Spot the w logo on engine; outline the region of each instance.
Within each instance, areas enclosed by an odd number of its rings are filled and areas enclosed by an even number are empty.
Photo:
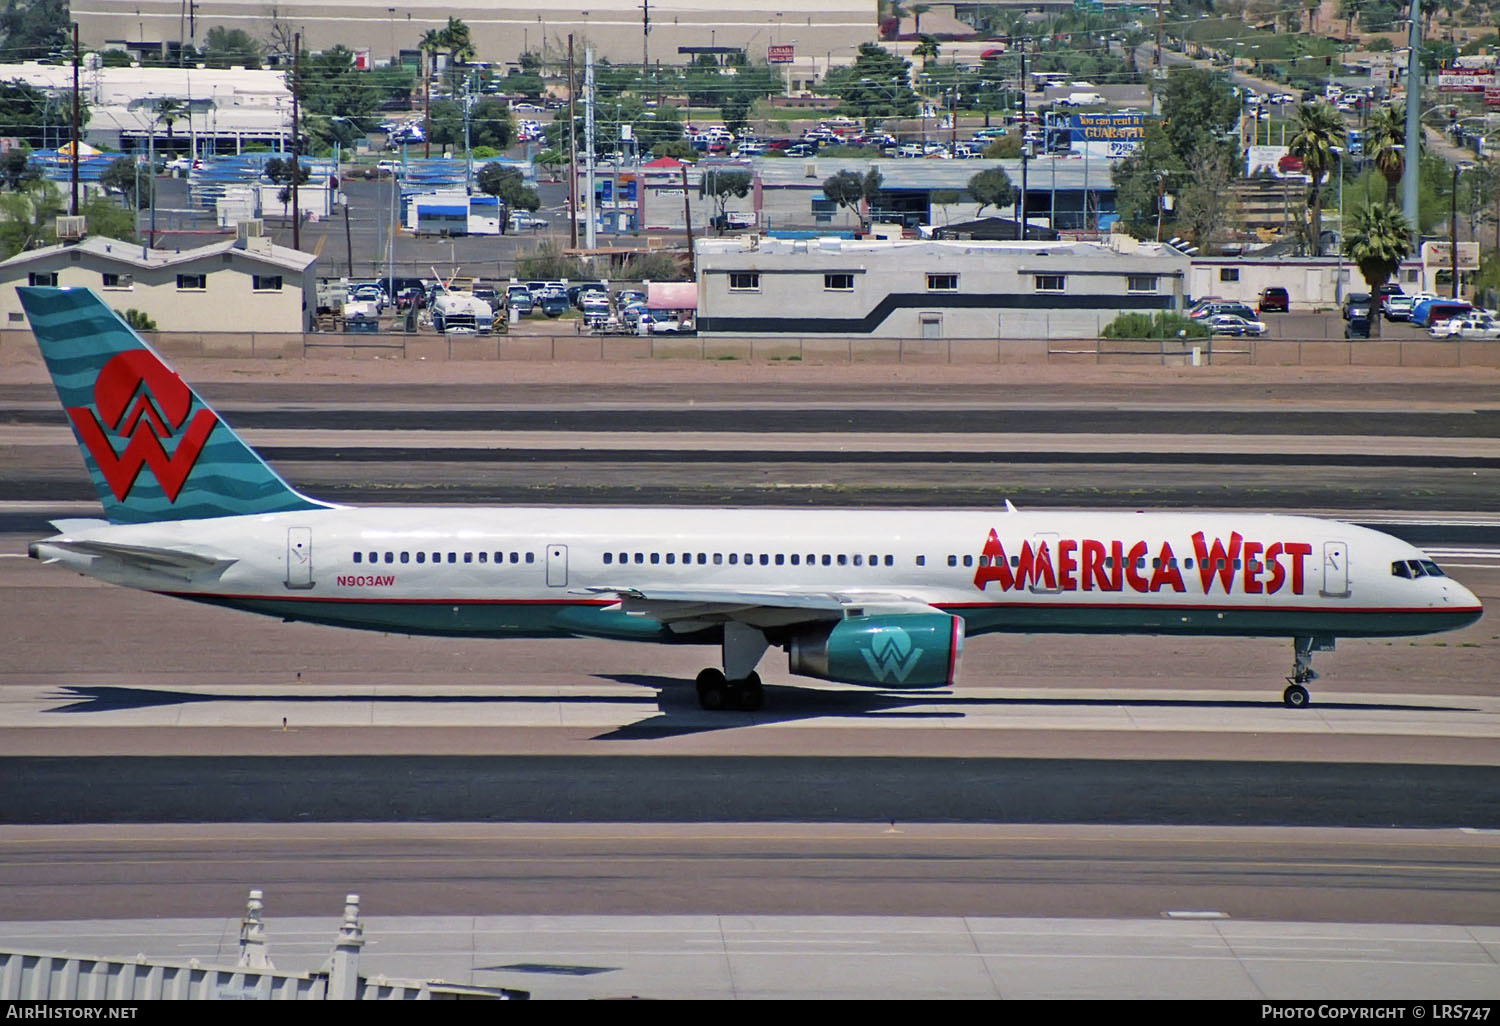
[[[139,349],[118,353],[105,364],[94,383],[94,407],[69,407],[67,411],[78,435],[102,473],[116,499],[123,502],[131,492],[143,466],[149,467],[169,501],[175,502],[218,419],[212,411],[201,408],[190,418],[194,398],[188,386],[149,351]],[[176,438],[175,447],[169,455],[161,440]],[[117,452],[114,439],[126,440],[124,450]]]
[[[923,649],[915,647],[906,631],[896,628],[881,630],[870,642],[869,647],[863,650],[862,654],[872,674],[878,682],[884,683],[891,677],[898,683],[905,683],[923,655]]]

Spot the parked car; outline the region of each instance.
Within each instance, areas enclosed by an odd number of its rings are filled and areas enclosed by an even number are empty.
[[[549,223],[546,219],[540,218],[524,211],[516,211],[511,213],[508,223],[507,230],[511,232],[526,230],[540,230],[548,227]]]
[[[1218,314],[1208,318],[1206,322],[1213,334],[1222,335],[1259,337],[1265,333],[1266,325],[1262,322],[1231,314]]]
[[[1341,307],[1341,313],[1345,320],[1350,319],[1352,309],[1362,308],[1366,311],[1365,316],[1367,316],[1372,303],[1372,298],[1370,294],[1365,292],[1351,292],[1345,294]]]
[[[543,314],[550,318],[558,317],[568,309],[570,305],[565,291],[559,288],[549,288],[541,292],[537,302],[537,306]]]
[[[1272,286],[1262,290],[1259,297],[1258,308],[1258,313],[1279,312],[1284,313],[1289,312],[1289,294],[1287,288]]]
[[[1414,297],[1399,293],[1385,296],[1382,305],[1382,311],[1387,321],[1410,321],[1415,301]]]
[[[1410,321],[1420,327],[1429,328],[1438,323],[1457,317],[1463,317],[1472,312],[1472,306],[1465,301],[1439,297],[1417,299],[1414,303]]]
[[[1500,338],[1500,323],[1487,314],[1476,312],[1462,317],[1458,317],[1435,325],[1429,329],[1429,336],[1435,338],[1482,339],[1491,339]]]
[[[1256,320],[1255,311],[1245,304],[1239,302],[1220,301],[1208,303],[1189,312],[1190,319],[1201,320],[1221,315],[1230,315],[1242,318],[1248,321]]]

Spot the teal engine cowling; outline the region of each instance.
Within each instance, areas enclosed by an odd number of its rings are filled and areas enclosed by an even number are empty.
[[[788,648],[790,673],[839,682],[895,688],[944,686],[954,682],[964,640],[964,622],[961,617],[936,613],[856,616],[794,635]]]

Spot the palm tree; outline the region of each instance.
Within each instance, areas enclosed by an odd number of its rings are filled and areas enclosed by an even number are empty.
[[[1348,251],[1367,283],[1372,297],[1379,295],[1379,290],[1411,252],[1411,226],[1399,209],[1389,204],[1372,204],[1354,212],[1348,232]],[[1372,309],[1372,320],[1377,338],[1379,334],[1379,318]]]
[[[422,72],[424,107],[423,135],[424,149],[424,159],[430,156],[430,81],[437,53],[445,47],[441,30],[431,29],[424,33],[419,40],[419,49],[423,56]]]
[[[1396,205],[1397,191],[1404,172],[1405,118],[1404,113],[1391,104],[1377,110],[1370,119],[1365,144],[1366,153],[1387,183],[1387,204]]]
[[[156,120],[166,125],[169,142],[173,141],[174,135],[173,128],[175,121],[184,116],[184,108],[181,100],[174,98],[163,98],[157,102],[156,107],[157,112]]]
[[[1338,163],[1339,155],[1335,148],[1345,141],[1346,131],[1342,118],[1333,107],[1326,103],[1302,104],[1297,113],[1298,128],[1288,147],[1289,153],[1302,161],[1304,172],[1311,178],[1308,199],[1311,256],[1321,256],[1322,187],[1326,176]]]
[[[913,56],[922,58],[924,70],[930,66],[931,62],[939,56],[940,44],[932,35],[924,35],[920,37],[920,42],[914,47],[912,52]]]
[[[450,16],[447,24],[441,31],[441,37],[445,46],[449,52],[449,61],[450,95],[456,92],[456,66],[473,58],[477,52],[472,42],[469,27],[459,19]]]

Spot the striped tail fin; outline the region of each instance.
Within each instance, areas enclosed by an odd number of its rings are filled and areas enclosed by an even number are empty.
[[[17,291],[110,523],[139,523],[328,508],[294,490],[251,449],[119,316],[87,288],[19,287]]]

